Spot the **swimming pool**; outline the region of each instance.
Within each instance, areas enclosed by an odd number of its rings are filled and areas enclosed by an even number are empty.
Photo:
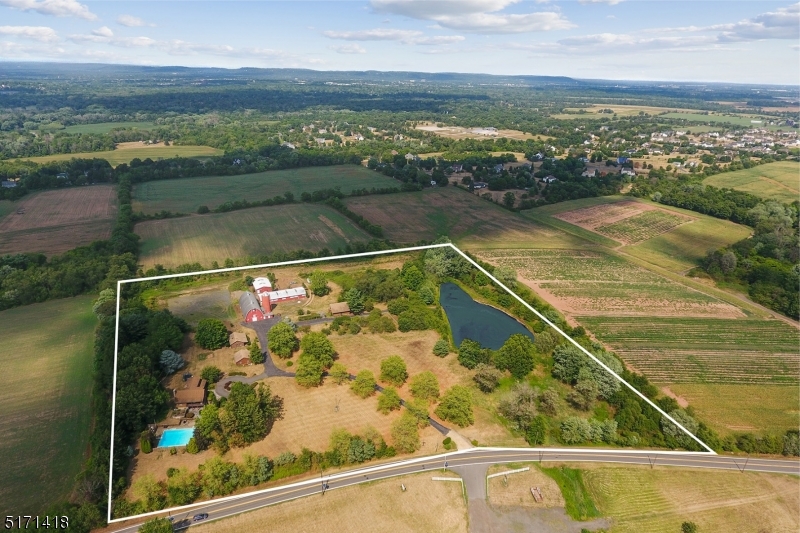
[[[171,447],[186,446],[189,441],[193,436],[194,428],[187,428],[185,429],[168,429],[164,431],[157,446],[159,448]]]

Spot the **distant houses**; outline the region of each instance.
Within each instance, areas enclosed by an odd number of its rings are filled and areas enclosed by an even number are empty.
[[[473,182],[473,189],[481,189],[489,187],[488,186],[488,184],[489,183],[477,181],[479,182]]]
[[[17,181],[3,180],[0,184],[2,188],[6,188],[10,189],[11,188],[15,188],[17,185]]]
[[[552,175],[548,175],[542,179],[543,182],[548,184],[558,181],[556,177]]]

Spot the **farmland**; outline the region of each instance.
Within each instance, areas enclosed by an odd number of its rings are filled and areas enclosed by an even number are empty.
[[[722,173],[706,178],[703,183],[717,187],[731,188],[750,193],[765,199],[778,201],[786,203],[790,203],[800,198],[800,163],[793,161],[781,161],[758,166],[733,172]]]
[[[87,444],[91,422],[90,394],[92,381],[94,328],[96,320],[91,310],[92,297],[82,296],[3,311],[0,316],[3,326],[3,341],[0,345],[0,362],[4,368],[0,397],[4,409],[0,424],[4,437],[0,443],[0,453],[4,457],[3,482],[0,488],[0,510],[5,514],[35,514],[44,510],[46,505],[60,499],[66,499],[74,485],[74,477],[80,470]]]
[[[221,263],[227,258],[241,258],[276,252],[287,252],[301,249],[317,251],[326,248],[332,251],[345,246],[348,242],[370,240],[368,235],[336,211],[323,205],[311,204],[301,204],[254,208],[232,212],[143,222],[136,225],[135,230],[141,237],[141,261],[147,265],[160,264],[168,266],[197,262],[208,266],[213,260]]]
[[[555,229],[545,227],[454,187],[444,187],[392,196],[391,202],[379,196],[346,199],[346,203],[349,208],[374,223],[382,226],[387,237],[395,242],[412,243],[421,240],[432,240],[441,235],[447,235],[457,244],[479,248],[508,247],[543,247],[547,248],[580,244],[581,240]]]
[[[116,196],[115,187],[108,185],[95,185],[74,188],[51,190],[28,196],[12,205],[12,212],[0,221],[0,253],[40,252],[49,255],[54,255],[91,242],[109,237],[116,212]],[[24,210],[24,214],[17,214],[16,210]]]
[[[664,317],[625,317],[580,316],[575,319],[613,349],[626,361],[653,381],[659,383],[797,384],[800,373],[800,355],[797,350],[798,342],[798,330],[784,322],[776,320]]]
[[[151,129],[157,126],[151,122],[104,122],[106,123],[84,124],[72,125],[61,130],[65,133],[74,134],[104,134],[116,129]]]
[[[136,142],[118,144],[116,150],[93,152],[88,152],[61,154],[23,158],[23,160],[44,163],[55,161],[68,161],[74,158],[82,158],[91,159],[95,158],[107,160],[114,167],[122,163],[128,163],[135,158],[144,159],[149,158],[153,160],[176,157],[203,157],[221,155],[224,151],[207,146],[194,146],[176,145],[166,146],[162,144],[146,145]]]
[[[739,309],[727,303],[646,270],[618,257],[597,251],[577,250],[493,250],[480,252],[480,257],[496,265],[509,266],[517,272],[520,279],[558,309],[570,315],[629,316],[718,316],[739,317],[744,315]]]
[[[723,435],[738,432],[768,431],[774,434],[783,433],[788,429],[800,427],[800,392],[796,386],[770,385],[743,385],[683,383],[670,385],[670,389],[673,393],[686,400],[697,412],[702,413],[703,420],[713,429]]]
[[[776,120],[775,117],[760,117],[749,115],[722,115],[710,113],[703,114],[697,113],[691,113],[671,112],[660,115],[660,117],[674,119],[681,119],[690,122],[713,122],[726,124],[730,126],[736,126],[744,128],[763,128],[773,130],[780,129],[780,126],[768,125],[769,120]],[[785,131],[790,129],[787,125],[781,128]],[[752,123],[753,119],[759,121],[759,123]]]
[[[696,523],[700,532],[743,531],[793,532],[800,528],[800,494],[795,476],[691,469],[605,466],[586,465],[583,469],[583,479],[597,507],[603,515],[612,519],[611,533],[672,533],[681,531],[681,525],[685,520]]]
[[[205,205],[212,209],[225,202],[240,200],[261,200],[291,192],[298,197],[301,193],[324,189],[339,188],[347,195],[354,189],[398,187],[397,181],[358,165],[339,165],[333,166],[270,171],[236,176],[213,176],[153,181],[136,185],[134,189],[133,210],[151,214],[164,210],[188,213],[195,212],[200,205]]]
[[[263,508],[220,521],[191,528],[198,533],[238,533],[242,531],[320,531],[327,530],[345,533],[364,533],[376,531],[390,531],[400,533],[431,531],[446,533],[467,533],[468,525],[466,504],[462,495],[461,484],[433,481],[428,473],[361,484],[327,492],[324,498],[308,497]],[[406,491],[399,491],[400,482],[406,487]]]

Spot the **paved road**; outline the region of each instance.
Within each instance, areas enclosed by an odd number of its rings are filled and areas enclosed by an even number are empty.
[[[457,472],[460,466],[532,461],[553,462],[592,462],[716,469],[751,472],[764,472],[800,475],[800,460],[791,460],[736,457],[705,454],[623,450],[606,451],[595,449],[523,449],[475,448],[470,450],[431,457],[418,458],[372,466],[325,476],[255,493],[246,494],[227,501],[194,505],[189,509],[174,514],[177,520],[190,519],[196,513],[206,513],[210,515],[203,523],[297,498],[322,493],[322,478],[327,485],[327,491],[369,481],[396,476],[429,471],[435,475],[443,470],[447,461],[447,467]],[[116,531],[120,533],[134,533],[140,524],[122,525]],[[478,480],[468,480],[471,485]]]

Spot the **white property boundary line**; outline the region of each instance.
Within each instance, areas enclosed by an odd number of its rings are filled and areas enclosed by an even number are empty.
[[[511,474],[524,472],[530,470],[530,467],[526,467],[522,468],[513,470],[505,471],[493,474],[487,475],[487,480],[492,478]]]
[[[110,440],[110,455],[107,520],[109,524],[133,519],[146,517],[207,504],[228,501],[255,494],[302,485],[309,482],[303,482],[207,501],[112,520],[112,501],[116,402],[119,335],[119,321],[122,285],[138,282],[257,269],[338,260],[342,260],[441,248],[450,248],[457,253],[537,316],[637,395],[683,431],[709,452],[698,453],[717,455],[713,450],[636,389],[535,309],[452,243],[437,244],[351,254],[295,260],[273,263],[216,269],[121,280],[117,282],[117,294],[115,324],[114,355],[114,368],[112,390],[112,422]],[[427,457],[398,462],[408,464],[431,459]],[[651,452],[647,450],[626,450],[629,451],[642,451],[650,453],[670,453],[668,452]],[[671,452],[677,454],[696,454],[699,452]],[[559,449],[542,449],[551,452]],[[617,450],[608,450],[607,453],[613,453]],[[525,448],[527,452],[536,448]],[[382,468],[387,465],[382,465],[374,468]],[[328,478],[335,479],[337,474]],[[368,473],[371,468],[363,470]],[[459,454],[467,452],[454,452]]]

